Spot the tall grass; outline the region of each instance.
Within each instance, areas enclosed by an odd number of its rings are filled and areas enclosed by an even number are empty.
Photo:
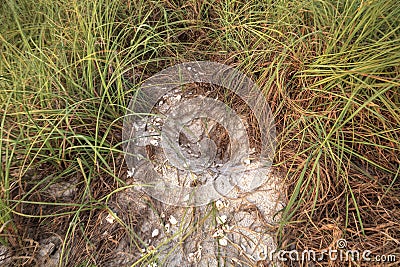
[[[39,240],[42,231],[62,233],[64,242],[60,264],[71,266],[104,264],[103,247],[93,237],[90,227],[108,207],[107,200],[126,185],[121,146],[122,121],[128,101],[143,80],[165,67],[181,62],[195,60],[212,60],[238,67],[256,80],[267,98],[274,113],[279,135],[275,164],[285,175],[288,203],[283,213],[278,239],[282,247],[295,246],[321,249],[330,246],[339,238],[346,238],[352,247],[372,249],[374,253],[398,253],[399,231],[400,115],[400,9],[395,1],[211,1],[129,1],[19,1],[7,0],[0,8],[3,19],[0,34],[1,57],[0,64],[0,90],[1,127],[0,134],[1,174],[0,226],[2,230],[0,243],[14,248],[13,260],[16,264],[33,263],[34,246],[26,240]],[[75,181],[79,191],[71,200],[53,199],[45,195],[46,189],[62,181]],[[89,255],[88,251],[78,251],[73,247],[82,244],[99,248]],[[134,226],[121,221],[121,225],[134,238]]]

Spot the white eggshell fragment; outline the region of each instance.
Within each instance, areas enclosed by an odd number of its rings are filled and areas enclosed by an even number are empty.
[[[174,216],[172,214],[169,219],[169,221],[172,225],[176,225],[178,222]]]
[[[154,229],[152,233],[152,236],[153,238],[159,235],[159,230],[158,229]]]

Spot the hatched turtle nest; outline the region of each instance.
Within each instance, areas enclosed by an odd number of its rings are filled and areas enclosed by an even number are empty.
[[[257,159],[257,148],[250,146],[250,157],[243,159],[246,167],[235,187],[229,193],[211,205],[196,207],[179,207],[158,203],[158,208],[148,220],[142,224],[141,231],[143,235],[152,237],[147,241],[151,251],[144,248],[143,252],[149,254],[146,258],[149,262],[158,262],[158,266],[217,266],[221,264],[225,266],[265,266],[259,264],[268,264],[271,259],[271,253],[277,248],[274,239],[275,225],[278,218],[274,216],[284,207],[281,184],[279,178],[271,174],[270,169],[261,168],[261,164]],[[154,114],[147,122],[147,131],[152,135],[148,137],[146,148],[148,157],[151,161],[156,172],[161,175],[166,182],[177,186],[190,187],[197,187],[213,180],[220,173],[220,169],[230,158],[231,146],[228,133],[219,123],[211,119],[201,118],[194,119],[181,130],[178,142],[181,150],[186,157],[201,158],[201,145],[208,145],[201,140],[209,137],[216,145],[215,157],[211,159],[209,166],[205,171],[189,171],[174,167],[166,156],[161,145],[161,133],[164,123],[164,119],[173,107],[186,100],[197,96],[192,92],[183,92],[179,89],[164,95],[153,110]],[[254,190],[251,183],[256,175],[265,177],[264,182]],[[248,122],[242,118],[244,125],[248,128]]]
[[[202,142],[206,136],[215,143],[217,149],[216,154],[207,170],[203,171],[182,170],[171,165],[161,146],[161,137],[159,133],[162,131],[163,121],[161,117],[168,113],[170,107],[183,99],[179,93],[178,95],[166,96],[160,101],[158,111],[161,112],[150,120],[148,132],[155,134],[150,137],[149,143],[146,147],[149,158],[152,162],[155,169],[163,178],[168,183],[176,186],[193,187],[204,184],[209,181],[215,178],[220,172],[219,168],[225,163],[229,161],[230,151],[229,136],[225,129],[217,122],[207,118],[197,118],[192,120],[181,132],[177,141],[183,154],[187,158],[199,159],[202,155],[202,149],[209,150],[209,148],[204,149],[208,143]]]

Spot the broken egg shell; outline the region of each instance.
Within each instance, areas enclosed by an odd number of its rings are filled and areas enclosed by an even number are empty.
[[[105,219],[108,223],[113,224],[114,222],[114,217],[110,214],[109,213]]]
[[[247,158],[243,160],[243,163],[246,165],[250,165],[251,161],[249,158]]]
[[[154,229],[152,233],[152,236],[153,238],[159,235],[159,230],[158,229]]]
[[[158,146],[159,144],[158,140],[152,139],[154,140],[150,140],[150,144],[154,146]]]
[[[222,230],[220,229],[219,229],[211,236],[214,238],[220,238],[224,236],[224,234]]]
[[[223,246],[227,246],[228,244],[228,240],[224,237],[218,240],[219,245]]]
[[[217,200],[215,204],[217,209],[217,210],[221,210],[225,207],[224,203],[220,200]]]
[[[133,177],[135,170],[135,168],[131,168],[133,169],[127,171],[127,176],[128,178]]]
[[[222,216],[218,216],[216,219],[217,223],[220,224],[225,224],[227,220],[227,216],[225,215],[220,215]]]
[[[170,231],[170,224],[168,223],[164,226],[165,228],[166,233],[169,233]]]
[[[169,219],[169,221],[171,224],[172,225],[176,225],[178,222],[174,216],[172,214]]]

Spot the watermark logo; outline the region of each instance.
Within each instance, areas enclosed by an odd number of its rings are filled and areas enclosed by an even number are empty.
[[[266,180],[266,171],[271,166],[275,148],[275,128],[273,118],[268,104],[260,88],[242,72],[232,67],[220,63],[204,61],[197,61],[179,64],[165,69],[146,80],[132,99],[129,104],[123,127],[123,134],[125,158],[130,172],[143,183],[144,190],[153,197],[167,204],[183,206],[195,206],[204,205],[229,193],[235,185],[240,184],[243,173],[247,170],[245,164],[250,152],[248,133],[240,115],[220,100],[200,95],[186,99],[180,99],[162,119],[163,123],[161,132],[151,132],[148,127],[153,115],[152,109],[167,95],[180,90],[185,85],[193,83],[204,83],[225,88],[241,98],[251,110],[257,120],[258,128],[261,135],[261,151],[259,157],[259,175],[254,175],[247,188],[250,191],[261,185]],[[213,164],[218,148],[214,141],[208,137],[200,138],[196,144],[198,153],[194,156],[185,152],[179,142],[179,137],[185,130],[190,123],[200,118],[209,118],[221,125],[228,133],[231,146],[229,160],[215,168]],[[170,165],[179,170],[194,173],[204,173],[214,168],[211,176],[204,182],[197,186],[182,186],[172,183],[157,171],[149,156],[149,143],[154,135],[158,136],[165,157]],[[153,144],[158,143],[157,139],[153,139]]]
[[[336,249],[330,248],[317,251],[311,249],[307,250],[300,251],[296,250],[287,250],[271,251],[268,256],[270,261],[279,261],[283,262],[287,261],[306,262],[323,262],[327,261],[356,262],[370,262],[391,263],[396,262],[396,255],[392,254],[386,255],[374,255],[371,250],[357,250],[348,248],[347,241],[344,239],[339,239],[336,243]]]
[[[344,239],[339,239],[337,242],[337,248],[340,249],[345,249],[347,246],[347,241]]]

